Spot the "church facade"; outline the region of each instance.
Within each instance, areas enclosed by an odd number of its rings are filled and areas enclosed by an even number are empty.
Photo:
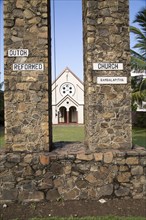
[[[73,124],[71,123],[78,124],[83,124],[84,122],[84,86],[82,81],[67,67],[58,77],[52,84],[52,123],[55,124]]]

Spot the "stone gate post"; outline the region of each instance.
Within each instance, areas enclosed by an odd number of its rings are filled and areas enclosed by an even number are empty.
[[[6,146],[14,151],[46,151],[50,150],[52,138],[51,119],[51,64],[50,27],[50,0],[4,0],[4,26],[5,64],[5,122]]]
[[[131,109],[130,64],[129,30],[129,9],[128,0],[83,0],[83,29],[84,51],[84,72],[85,94],[85,133],[86,143],[89,148],[94,151],[103,148],[130,148],[132,144],[131,125]]]

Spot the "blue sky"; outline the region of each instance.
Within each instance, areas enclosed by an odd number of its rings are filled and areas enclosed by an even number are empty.
[[[56,53],[56,75],[58,76],[64,69],[67,65],[80,79],[83,79],[83,57],[82,34],[82,5],[81,0],[55,0],[55,23]],[[131,25],[136,14],[142,7],[146,6],[146,0],[130,0],[130,23]],[[3,33],[2,29],[3,25],[3,19],[2,6],[3,0],[0,0],[0,61],[1,59],[0,66],[0,71],[3,74],[3,37]],[[135,37],[131,36],[131,47],[134,43],[134,38]],[[54,70],[54,63],[52,66],[53,71],[52,78],[55,79]],[[53,13],[53,9],[52,5],[53,1],[51,0],[51,10]],[[54,38],[52,35],[52,44],[54,44]],[[53,49],[52,51],[52,57],[54,56]],[[1,77],[0,80],[2,81],[4,77]],[[53,24],[52,26],[52,34],[53,32]]]

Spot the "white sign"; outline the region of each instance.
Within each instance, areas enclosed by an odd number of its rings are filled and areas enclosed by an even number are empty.
[[[100,84],[127,84],[127,77],[97,77],[97,83]]]
[[[27,49],[9,49],[8,52],[8,57],[27,57],[29,54],[29,50]]]
[[[114,71],[119,70],[123,70],[123,63],[93,63],[93,70],[106,70],[111,71],[109,70]]]
[[[44,64],[42,63],[21,63],[23,64],[19,63],[20,64],[14,63],[13,66],[13,71],[43,71],[44,69]]]

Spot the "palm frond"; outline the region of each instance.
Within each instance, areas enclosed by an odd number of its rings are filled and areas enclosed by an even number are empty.
[[[146,40],[146,36],[145,33],[144,33],[138,28],[131,26],[130,27],[130,32],[134,34],[135,34],[135,38],[142,43],[145,44]]]
[[[137,41],[133,48],[137,50],[138,51],[131,50],[131,66],[133,70],[141,71],[142,70],[146,70],[146,7],[145,7],[140,11],[138,12],[133,23],[138,23],[141,28],[140,30],[139,28],[132,26],[130,28],[130,32],[135,34],[135,37]]]
[[[136,102],[140,105],[142,104],[142,101],[144,101],[144,94],[142,92],[138,91],[137,92],[133,92],[132,95],[132,101],[133,103]]]
[[[131,56],[137,57],[138,58],[144,61],[145,61],[145,57],[142,57],[144,56],[139,53],[133,50],[130,50],[131,54]]]
[[[0,91],[2,89],[4,82],[1,82],[0,85]]]
[[[130,26],[130,32],[135,33],[133,34],[141,35],[144,39],[145,37],[145,36],[139,28],[132,26]]]
[[[136,14],[135,21],[134,19],[133,23],[138,23],[141,28],[145,33],[146,31],[146,7],[144,7],[140,10],[142,11],[140,11]]]
[[[146,69],[146,62],[139,58],[134,56],[131,56],[131,66],[132,70],[141,71]]]
[[[138,12],[133,23],[137,23],[140,27],[140,29],[136,27],[132,26],[130,28],[130,32],[134,34],[137,41],[134,46],[133,48],[137,49],[137,51],[133,50],[131,50],[131,64],[132,70],[140,72],[144,70],[146,70],[146,7],[145,7],[139,12]],[[133,89],[132,96],[132,110],[136,110],[137,108],[137,104],[141,106],[142,105],[142,101],[146,100],[146,79],[142,79],[142,78],[137,80],[134,78],[132,82]]]
[[[141,83],[140,86],[139,90],[142,92],[143,91],[145,93],[144,89],[145,91],[146,89],[146,78],[144,78]]]
[[[140,48],[144,50],[146,49],[146,41],[144,42],[143,43],[140,39],[139,42],[136,44],[135,44],[134,48]]]

